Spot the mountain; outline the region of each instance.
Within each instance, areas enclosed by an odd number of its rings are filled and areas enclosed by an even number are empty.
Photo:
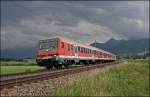
[[[126,55],[133,54],[137,54],[145,52],[148,52],[149,50],[149,39],[145,39],[129,40],[119,40],[111,39],[109,40],[105,43],[101,43],[95,42],[91,44],[90,45],[95,47],[103,49],[114,53],[120,55]]]
[[[112,52],[116,54],[142,54],[149,51],[149,39],[145,39],[131,40],[119,40],[111,39],[105,43],[101,43],[95,42],[89,45],[99,48]],[[34,47],[20,47],[1,50],[1,58],[36,58],[36,52],[38,48],[37,46],[32,46]]]

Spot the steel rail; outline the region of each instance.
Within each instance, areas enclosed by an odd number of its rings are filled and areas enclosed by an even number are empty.
[[[108,65],[111,65],[119,63],[121,61],[114,61],[116,62],[106,63],[94,65],[85,66],[73,68],[61,70],[59,70],[51,72],[41,72],[43,73],[38,72],[35,74],[28,74],[28,75],[12,77],[7,79],[1,79],[0,82],[0,90],[4,89],[5,88],[10,88],[14,86],[22,85],[24,83],[28,83],[40,81],[42,80],[51,78],[51,79],[63,76],[70,74],[78,73],[80,72],[87,71],[93,69],[104,67]]]

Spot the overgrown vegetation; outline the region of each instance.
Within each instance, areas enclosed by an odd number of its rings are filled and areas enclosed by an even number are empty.
[[[129,60],[128,64],[120,66],[121,67],[114,68],[104,72],[100,72],[96,75],[85,80],[85,79],[71,85],[70,85],[63,87],[60,88],[56,91],[55,96],[149,96],[149,74],[149,65],[148,60]]]

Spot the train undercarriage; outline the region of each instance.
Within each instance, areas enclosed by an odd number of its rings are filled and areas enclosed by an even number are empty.
[[[72,59],[58,58],[60,59],[54,58],[50,58],[52,59],[38,59],[36,60],[39,66],[43,66],[47,68],[47,69],[56,68],[60,68],[65,67],[66,68],[70,65],[74,64],[81,65],[91,65],[103,63],[112,62],[116,60],[100,60],[96,59],[98,60],[84,59]]]

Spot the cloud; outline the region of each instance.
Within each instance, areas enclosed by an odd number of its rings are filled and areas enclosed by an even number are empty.
[[[5,2],[3,0],[2,4],[1,29],[1,35],[2,39],[1,43],[3,49],[10,48],[14,48],[20,46],[31,46],[36,45],[37,41],[41,39],[50,37],[61,36],[73,39],[79,41],[83,43],[90,43],[96,40],[100,42],[105,42],[111,38],[120,39],[128,39],[147,38],[149,33],[149,7],[148,1],[126,1],[122,2],[108,1],[107,2],[101,1],[88,1],[84,2],[66,1],[59,2],[55,1],[23,1],[25,2],[13,1],[14,2],[9,1]]]

